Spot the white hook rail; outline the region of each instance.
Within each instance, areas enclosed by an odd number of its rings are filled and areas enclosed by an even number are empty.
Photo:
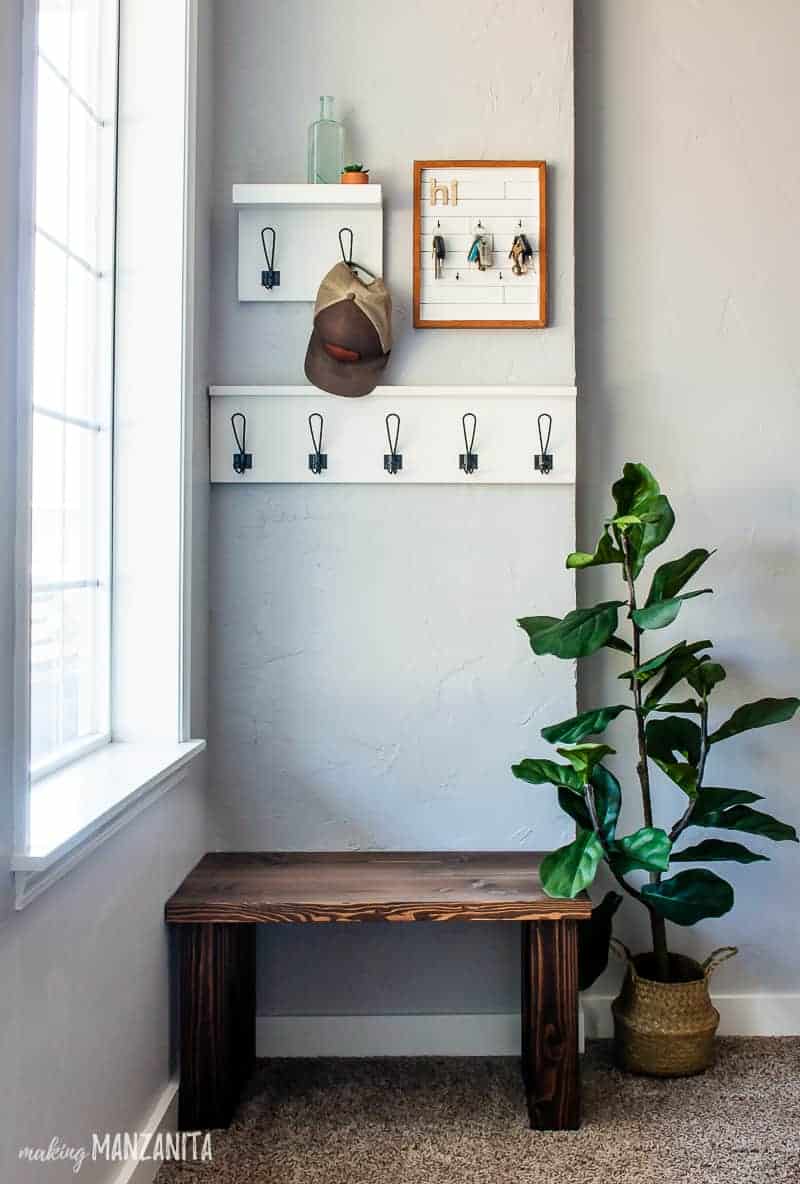
[[[575,480],[575,387],[516,386],[380,387],[367,397],[348,399],[329,395],[313,387],[217,386],[211,388],[211,482],[241,484],[264,483],[387,484],[394,488],[409,484],[511,484],[544,485],[573,484]],[[307,418],[315,412],[323,416],[327,466],[319,475],[309,470],[308,459],[312,447]],[[392,475],[383,467],[387,446],[385,417],[392,412],[400,417],[397,451],[403,456],[402,470]],[[478,469],[467,474],[459,465],[459,457],[465,450],[461,417],[467,412],[476,415],[475,453],[478,457]],[[231,426],[232,413],[246,416],[248,453],[253,465],[236,473],[233,461],[237,448]],[[536,419],[544,412],[552,416],[552,429],[548,452],[553,458],[552,471],[545,473],[535,467],[535,455],[541,452]]]

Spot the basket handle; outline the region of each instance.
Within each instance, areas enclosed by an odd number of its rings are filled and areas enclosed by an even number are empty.
[[[710,977],[723,962],[737,955],[739,951],[737,947],[729,946],[725,946],[715,950],[700,964],[706,978]]]

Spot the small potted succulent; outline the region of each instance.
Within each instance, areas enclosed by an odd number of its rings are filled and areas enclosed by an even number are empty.
[[[348,184],[369,184],[369,170],[364,168],[361,163],[353,163],[344,166],[341,176],[341,183]]]
[[[763,796],[749,789],[720,787],[715,775],[717,745],[752,729],[791,720],[800,706],[798,697],[766,698],[741,706],[721,722],[712,705],[727,672],[709,653],[711,640],[674,641],[645,655],[645,643],[658,640],[658,631],[674,622],[686,603],[712,589],[683,590],[713,553],[699,547],[656,568],[644,597],[636,587],[650,553],[666,541],[676,520],[669,502],[645,465],[629,462],[611,489],[615,507],[593,552],[577,552],[567,556],[566,567],[578,570],[604,565],[618,568],[624,589],[620,598],[570,612],[563,619],[538,615],[518,620],[535,654],[570,660],[585,658],[605,648],[620,654],[623,668],[618,677],[631,695],[629,701],[595,707],[541,730],[563,761],[527,757],[511,769],[515,776],[531,784],[554,786],[560,806],[576,823],[576,839],[544,857],[540,868],[543,890],[552,897],[571,898],[591,886],[601,862],[606,864],[618,887],[647,912],[652,936],[651,950],[632,956],[623,948],[629,965],[621,993],[613,1005],[617,1060],[628,1071],[675,1077],[703,1071],[711,1063],[718,1014],[710,999],[707,980],[717,964],[737,951],[727,946],[700,963],[669,948],[668,924],[687,926],[728,913],[734,902],[733,886],[706,864],[763,862],[767,855],[719,834],[798,842],[794,827],[752,807]],[[623,719],[631,722],[636,752],[635,776],[643,825],[626,835],[619,832],[623,790],[607,760],[616,750],[593,739]],[[610,892],[586,930],[604,945],[587,953],[581,987],[588,985],[605,966],[611,919],[621,896]],[[677,818],[664,821],[656,799],[656,776],[663,775],[684,794]]]

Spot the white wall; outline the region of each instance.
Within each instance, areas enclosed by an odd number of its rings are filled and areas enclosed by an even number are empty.
[[[575,688],[571,667],[535,661],[514,619],[534,610],[565,612],[573,605],[573,581],[560,562],[573,537],[573,492],[570,488],[306,487],[213,488],[211,500],[211,752],[220,826],[234,848],[530,848],[557,845],[570,831],[549,797],[513,780],[507,766],[538,745],[537,724],[573,713]],[[230,195],[233,182],[305,181],[306,131],[322,93],[334,94],[352,138],[348,156],[367,163],[384,187],[385,275],[393,296],[395,345],[385,379],[388,384],[572,383],[574,369],[572,0],[456,4],[228,0],[216,7],[213,271],[211,372],[216,383],[301,383],[312,306],[238,304],[236,292],[236,223]],[[546,158],[550,179],[552,327],[545,331],[414,331],[411,326],[412,162],[415,158]],[[276,1013],[506,1011],[518,1006],[518,935],[512,925],[494,931],[414,926],[401,935],[370,926],[348,934],[262,932],[260,1011]]]
[[[679,519],[669,554],[700,544],[720,548],[707,570],[718,595],[691,607],[684,618],[694,637],[711,633],[729,670],[720,710],[744,700],[796,692],[798,539],[796,289],[800,258],[796,199],[800,170],[796,141],[798,9],[787,0],[760,6],[642,0],[576,0],[579,453],[579,538],[592,542],[622,461],[638,456],[652,466],[673,499]],[[396,298],[398,338],[388,382],[570,381],[571,139],[567,5],[414,4],[375,6],[234,2],[217,19],[212,375],[217,383],[302,381],[300,359],[308,321],[303,305],[271,310],[236,304],[234,219],[229,200],[233,180],[303,179],[304,132],[322,89],[343,98],[345,119],[358,131],[351,155],[368,163],[387,189],[387,274]],[[260,845],[328,834],[330,844],[375,841],[371,799],[347,815],[333,785],[354,785],[350,755],[364,718],[342,690],[341,707],[311,737],[319,774],[288,780],[308,737],[285,713],[310,700],[321,654],[336,654],[347,686],[353,659],[373,700],[393,695],[379,613],[366,587],[376,553],[381,599],[387,596],[385,548],[413,564],[409,607],[437,621],[449,602],[478,605],[487,614],[477,643],[504,646],[511,600],[503,564],[513,562],[524,605],[556,611],[553,593],[541,594],[527,536],[539,504],[511,489],[476,499],[457,489],[406,499],[399,514],[385,492],[315,490],[212,491],[212,734],[219,808],[231,842]],[[410,161],[415,157],[518,153],[553,159],[555,329],[532,334],[414,333],[410,328]],[[452,966],[439,965],[425,936],[349,935],[341,962],[329,934],[286,934],[262,955],[261,1011],[343,1010],[345,1000],[327,994],[346,964],[351,1010],[506,1010],[517,1001],[510,932],[490,954],[492,974],[465,986],[451,967],[483,966],[477,941],[467,953],[452,936]],[[800,949],[793,899],[797,849],[770,845],[771,864],[720,868],[737,887],[737,909],[726,918],[672,934],[675,944],[700,955],[729,940],[744,947],[717,979],[723,992],[797,992]],[[715,782],[766,790],[775,813],[799,822],[793,783],[799,730],[784,726],[733,741],[715,752]],[[454,845],[471,837],[452,798],[428,809],[412,796],[395,818],[391,842],[440,833]],[[449,727],[419,739],[423,754],[452,750],[455,770],[474,723],[462,697],[452,701]],[[601,656],[588,663],[579,683],[582,707],[618,697],[615,660]],[[504,774],[511,743],[495,717],[478,742],[498,760],[489,808],[508,803],[515,787]],[[424,671],[429,636],[399,635],[390,611],[389,663],[403,650]],[[533,696],[530,665],[506,689],[522,720]],[[479,556],[488,545],[494,563],[466,563],[458,542],[466,519]],[[617,592],[602,572],[581,579],[582,602]],[[398,963],[435,968],[420,986],[397,987]],[[625,904],[620,931],[635,946],[646,936],[634,909]],[[306,620],[329,622],[333,640],[299,638]],[[430,589],[419,579],[432,552],[439,572]],[[327,668],[322,683],[333,698],[341,684]],[[319,992],[307,984],[309,964],[321,967]],[[398,593],[391,602],[406,623],[406,596]],[[388,758],[376,748],[370,758],[381,775]],[[617,967],[597,989],[608,994],[620,974]],[[669,786],[659,784],[659,801],[672,809]],[[512,47],[519,38],[528,46],[519,65]],[[388,754],[402,723],[386,731]],[[246,546],[252,570],[236,564]],[[467,666],[454,685],[481,672]],[[303,563],[300,581],[286,554]],[[286,969],[305,950],[311,961]]]
[[[8,869],[12,838],[10,754],[13,724],[11,674],[13,600],[15,337],[20,30],[21,0],[0,4],[0,254],[4,260],[0,289],[0,465],[4,491],[0,504],[0,1058],[3,1103],[0,1109],[0,1178],[6,1184],[28,1184],[39,1177],[36,1167],[17,1161],[20,1145],[46,1146],[54,1135],[72,1146],[91,1145],[91,1131],[140,1130],[175,1069],[173,1015],[170,1008],[169,943],[163,920],[163,903],[204,849],[214,844],[208,825],[203,767],[196,765],[188,778],[19,914],[11,911],[11,879]],[[196,570],[195,635],[199,640],[194,671],[193,724],[202,728],[205,717],[205,577],[207,456],[198,444],[195,479],[200,493],[194,523]],[[201,103],[206,116],[198,150],[201,220],[207,218],[210,134],[209,6],[201,4]],[[120,1166],[86,1162],[79,1177],[89,1184],[112,1179]],[[74,1178],[67,1163],[42,1169],[53,1182]],[[207,306],[198,311],[201,346],[207,340]],[[201,271],[207,267],[208,235],[198,243]],[[199,440],[204,441],[204,399],[198,405]],[[201,349],[199,387],[205,384],[204,353]]]
[[[696,545],[719,548],[702,575],[717,595],[697,601],[660,640],[711,637],[729,678],[716,696],[723,716],[739,702],[798,693],[800,518],[797,448],[800,418],[797,312],[800,259],[797,44],[800,39],[800,9],[790,0],[759,4],[645,0],[577,0],[576,11],[578,377],[583,396],[579,411],[578,537],[583,546],[593,540],[609,499],[607,488],[625,459],[642,459],[652,467],[673,502],[679,522],[665,551],[675,556]],[[671,934],[676,947],[702,955],[725,942],[741,946],[741,955],[722,969],[714,985],[723,992],[797,992],[800,981],[800,923],[797,909],[798,847],[751,841],[774,861],[749,867],[719,865],[736,888],[737,907],[723,919]],[[709,783],[764,791],[775,814],[800,826],[800,801],[796,789],[800,726],[795,723],[748,734],[714,749]],[[617,661],[604,655],[588,662],[578,684],[582,707],[618,700]],[[581,602],[618,594],[612,576],[594,573],[578,581]],[[632,906],[624,905],[623,936],[637,944],[644,935]],[[659,783],[659,801],[670,815],[677,805],[667,785]],[[800,1000],[794,996],[794,1031],[800,1031]]]

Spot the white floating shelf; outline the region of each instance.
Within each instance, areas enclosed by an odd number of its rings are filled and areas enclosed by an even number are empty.
[[[233,184],[232,199],[235,206],[289,205],[322,206],[353,206],[358,207],[382,205],[382,188],[380,184],[355,185],[351,184]]]
[[[383,272],[383,226],[382,189],[380,185],[234,184],[233,203],[238,211],[238,296],[240,301],[268,303],[315,300],[321,280],[341,257],[338,233],[340,228],[347,227],[353,231],[353,261],[361,264],[377,276]],[[260,231],[268,225],[274,228],[276,235],[274,267],[280,274],[280,284],[268,291],[261,283],[261,274],[266,266]]]
[[[310,386],[211,387],[211,482],[234,484],[272,483],[359,484],[489,484],[562,485],[575,483],[575,388],[538,386],[426,387],[382,386],[364,398],[338,398]],[[308,415],[318,412],[324,417],[323,451],[327,456],[327,470],[318,477],[309,470],[308,457],[313,450],[308,423]],[[230,417],[240,411],[247,419],[246,451],[252,455],[252,467],[239,476],[233,469],[234,440]],[[398,450],[403,456],[403,470],[394,476],[384,470],[384,456],[389,450],[384,420],[388,413],[397,413],[401,418]],[[474,449],[478,455],[478,470],[469,476],[459,469],[459,455],[465,451],[461,416],[469,411],[478,417]],[[549,451],[553,457],[553,471],[546,475],[535,469],[534,457],[540,450],[536,418],[545,411],[553,420]]]

